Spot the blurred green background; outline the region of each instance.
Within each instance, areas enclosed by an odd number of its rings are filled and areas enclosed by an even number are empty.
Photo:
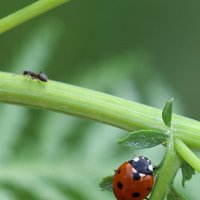
[[[74,0],[1,35],[0,40],[0,70],[20,74],[23,70],[28,69],[38,72],[43,69],[51,79],[68,83],[104,92],[159,108],[162,108],[166,101],[173,96],[175,100],[175,112],[198,120],[200,119],[199,110],[200,95],[199,91],[200,75],[200,27],[199,23],[200,17],[200,1],[161,1],[103,0],[99,1],[89,0]],[[148,156],[155,164],[159,164],[165,151],[164,147],[157,147],[147,150],[136,152],[117,145],[116,142],[125,132],[119,129],[85,119],[65,115],[48,111],[35,110],[12,105],[0,104],[0,199],[5,200],[86,200],[91,199],[100,200],[115,200],[113,194],[108,192],[102,192],[98,186],[102,177],[113,174],[114,170],[123,162],[130,159],[134,154]],[[176,179],[177,189],[186,195],[187,199],[194,200],[199,200],[199,189],[200,179],[199,175],[195,175],[192,181],[186,183],[186,189],[181,188],[180,172]],[[0,18],[1,18],[35,1],[29,0],[8,0],[0,2]]]

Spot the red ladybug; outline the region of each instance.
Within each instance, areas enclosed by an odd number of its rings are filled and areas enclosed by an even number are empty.
[[[115,196],[118,200],[142,200],[146,198],[151,191],[154,183],[154,178],[153,167],[150,160],[145,157],[141,156],[139,157],[135,157],[131,160],[122,164],[115,172],[113,183],[113,189]]]

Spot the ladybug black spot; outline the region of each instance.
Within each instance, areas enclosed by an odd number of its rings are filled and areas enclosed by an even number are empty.
[[[133,179],[136,180],[140,180],[141,178],[140,174],[138,173],[140,172],[135,172],[137,173],[133,173]]]
[[[137,198],[138,196],[139,198],[141,194],[138,192],[134,192],[132,195],[132,197]]]
[[[147,191],[150,191],[151,189],[151,187],[149,187],[148,186]]]
[[[121,170],[119,169],[117,172],[117,174],[120,174]]]
[[[120,182],[118,182],[117,185],[119,189],[123,189],[123,184]]]

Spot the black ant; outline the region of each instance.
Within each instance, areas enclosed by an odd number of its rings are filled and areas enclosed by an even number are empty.
[[[25,70],[23,73],[24,76],[30,76],[32,80],[33,79],[36,79],[43,82],[47,82],[48,80],[48,78],[46,74],[44,74],[41,70],[41,72],[37,74],[33,72],[30,70]]]

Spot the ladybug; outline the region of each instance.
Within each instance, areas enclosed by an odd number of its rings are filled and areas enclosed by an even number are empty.
[[[153,167],[150,160],[148,158],[141,156],[137,157],[134,157],[133,159],[123,163],[115,172],[113,182],[113,191],[117,200],[139,200],[148,199],[146,198],[151,191],[154,183],[154,178]]]

